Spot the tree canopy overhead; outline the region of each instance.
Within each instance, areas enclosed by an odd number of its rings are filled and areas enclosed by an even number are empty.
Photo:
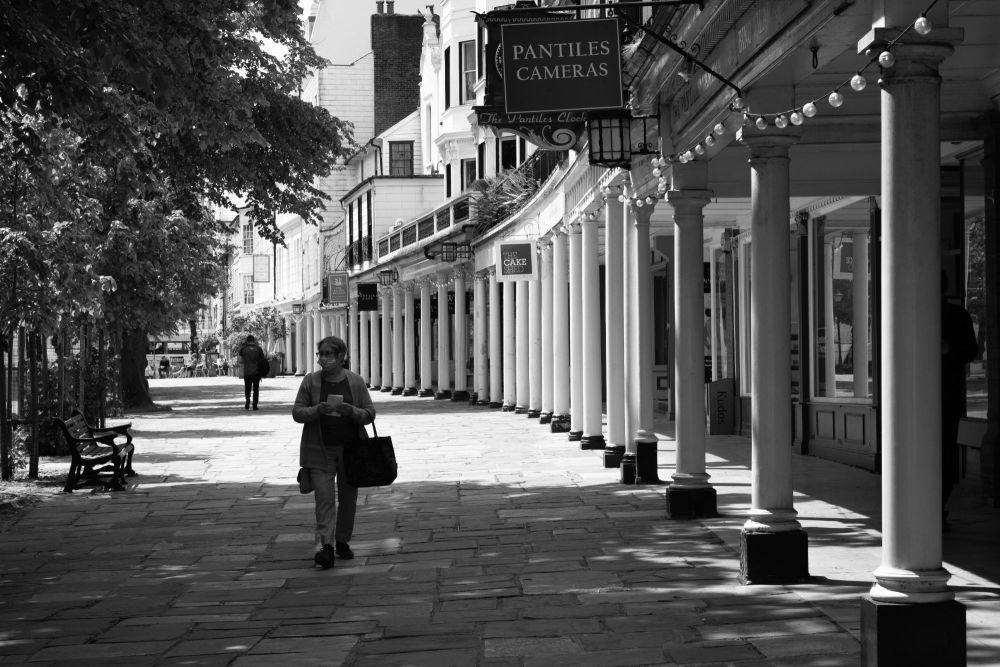
[[[275,238],[274,214],[288,212],[318,222],[323,196],[313,185],[314,179],[329,172],[338,156],[352,144],[351,127],[299,98],[300,86],[310,71],[324,64],[303,37],[296,0],[0,0],[0,109],[16,112],[0,116],[0,130],[14,137],[28,154],[43,150],[41,135],[18,120],[22,113],[33,113],[45,119],[44,129],[69,128],[84,139],[87,152],[114,155],[127,150],[135,160],[116,166],[127,177],[148,176],[149,164],[170,172],[176,187],[189,190],[215,204],[226,205],[230,192],[242,197],[263,236]],[[279,57],[265,46],[266,39],[284,54]]]

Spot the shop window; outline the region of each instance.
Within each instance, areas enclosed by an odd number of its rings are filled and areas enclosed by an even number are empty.
[[[501,171],[515,168],[518,164],[517,159],[517,142],[515,137],[506,137],[499,140],[499,148],[498,152],[499,160],[499,170]]]
[[[990,294],[985,272],[986,255],[985,251],[986,205],[983,168],[979,157],[964,160],[962,167],[965,246],[964,286],[965,306],[972,319],[978,345],[978,357],[967,366],[966,387],[966,416],[987,419],[988,387],[986,337],[987,329],[986,308],[987,298],[996,298]]]
[[[813,245],[811,255],[812,295],[811,304],[813,397],[818,398],[847,398],[868,399],[872,397],[872,359],[870,239],[866,199],[829,215],[811,220]]]
[[[242,241],[243,245],[243,254],[254,254],[254,238],[253,225],[250,223],[245,223],[243,227]]]
[[[733,269],[737,287],[736,300],[736,309],[738,325],[738,352],[737,363],[739,371],[741,395],[752,395],[751,335],[750,298],[751,252],[750,231],[746,230],[737,235],[735,242],[736,246],[735,256],[733,260]]]
[[[476,159],[463,159],[461,162],[461,174],[462,178],[461,189],[463,191],[467,190],[476,179],[477,175]]]
[[[243,305],[254,305],[255,298],[253,276],[251,275],[243,275]]]

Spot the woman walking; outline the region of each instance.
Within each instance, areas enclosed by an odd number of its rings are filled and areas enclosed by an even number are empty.
[[[355,557],[349,545],[353,530],[358,490],[346,481],[343,454],[345,446],[353,445],[368,437],[364,425],[374,421],[375,409],[362,376],[345,369],[346,343],[338,337],[331,336],[322,339],[317,346],[317,356],[321,371],[309,373],[302,380],[293,409],[293,420],[304,425],[300,445],[300,466],[308,471],[309,481],[315,494],[316,536],[319,549],[314,558],[316,564],[326,569],[334,566],[335,556],[347,560]]]

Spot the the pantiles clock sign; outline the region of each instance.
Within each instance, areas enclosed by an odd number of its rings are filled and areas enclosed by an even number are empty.
[[[571,14],[540,10],[514,13],[500,10],[477,16],[487,32],[485,106],[474,108],[478,124],[515,133],[544,148],[558,150],[572,149],[583,132],[589,111],[623,108],[621,65],[620,25],[616,19],[578,19]]]

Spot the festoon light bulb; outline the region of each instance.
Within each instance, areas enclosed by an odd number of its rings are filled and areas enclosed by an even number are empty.
[[[817,108],[813,102],[809,102],[803,105],[802,112],[805,117],[811,118],[815,116],[817,112]]]
[[[788,123],[787,117],[782,114],[777,116],[775,120],[775,126],[779,128],[783,128],[787,127]]]
[[[921,35],[926,35],[931,32],[933,26],[927,17],[922,15],[914,23],[914,30]]]
[[[843,102],[843,98],[842,94],[837,91],[832,91],[828,98],[828,101],[831,106],[836,108],[842,106]]]
[[[894,66],[895,62],[895,58],[894,54],[890,51],[886,50],[881,53],[878,58],[879,65],[884,68],[890,68]]]
[[[792,124],[798,126],[803,124],[804,120],[802,113],[795,111],[790,114],[789,119]]]
[[[763,130],[767,128],[767,122],[762,115],[755,120],[755,125],[758,129]]]
[[[857,73],[851,78],[850,85],[852,89],[859,92],[865,89],[867,85],[867,80],[861,73]]]

